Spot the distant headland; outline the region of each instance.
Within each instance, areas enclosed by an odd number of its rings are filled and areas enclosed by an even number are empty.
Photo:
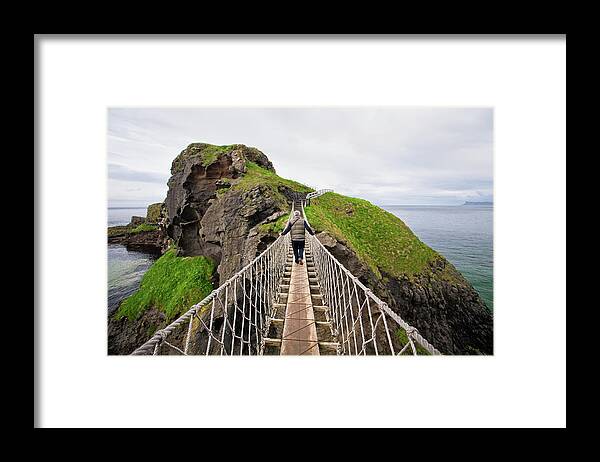
[[[470,205],[493,205],[493,202],[488,201],[478,202],[465,201],[463,205],[467,206]]]

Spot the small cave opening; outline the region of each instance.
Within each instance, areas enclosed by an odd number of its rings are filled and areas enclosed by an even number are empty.
[[[179,247],[178,255],[189,256],[196,256],[202,254],[202,247],[199,234],[200,225],[198,220],[193,220],[195,221],[181,223],[180,228],[180,237],[177,242],[177,246]]]
[[[215,162],[206,167],[205,174],[206,179],[217,179],[229,176],[229,169],[232,163],[230,159],[226,156],[219,159]]]
[[[269,207],[262,210],[258,210],[257,212],[252,215],[248,217],[248,228],[252,228],[264,221],[270,216],[274,213],[278,211],[278,209],[274,207]]]
[[[189,174],[183,183],[183,188],[189,192],[193,192],[198,182],[206,176],[206,168],[199,164],[195,164],[197,165],[193,165]]]
[[[184,207],[182,211],[181,210],[180,219],[181,223],[188,223],[197,221],[199,219],[199,215],[195,208],[188,204]]]
[[[268,246],[274,242],[275,242],[276,238],[275,236],[267,235],[260,239],[260,241],[257,247],[256,256],[260,255]]]

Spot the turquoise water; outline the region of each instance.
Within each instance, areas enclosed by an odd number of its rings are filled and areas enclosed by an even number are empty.
[[[493,205],[435,206],[398,206],[390,205],[381,207],[402,219],[422,241],[447,258],[471,283],[479,293],[489,309],[493,311]]]
[[[108,245],[108,315],[112,314],[118,307],[121,301],[136,291],[139,287],[142,277],[156,259],[155,256],[141,252],[127,250],[124,245]]]
[[[115,311],[122,300],[130,295],[138,289],[143,275],[157,258],[155,256],[143,252],[127,250],[124,245],[116,245],[110,244],[107,249],[108,275],[108,314],[110,315]],[[130,221],[132,216],[146,216],[146,208],[108,208],[108,226],[127,225]]]

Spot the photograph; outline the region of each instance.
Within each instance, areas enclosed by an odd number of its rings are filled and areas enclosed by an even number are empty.
[[[108,108],[108,180],[108,355],[115,355],[493,355],[493,108],[366,107],[254,108]]]

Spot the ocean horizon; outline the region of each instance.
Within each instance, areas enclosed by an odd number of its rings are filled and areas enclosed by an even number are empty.
[[[476,289],[490,310],[493,311],[493,202],[488,205],[385,205],[380,207],[397,216],[414,232],[420,240],[442,255],[456,267],[461,273]]]

